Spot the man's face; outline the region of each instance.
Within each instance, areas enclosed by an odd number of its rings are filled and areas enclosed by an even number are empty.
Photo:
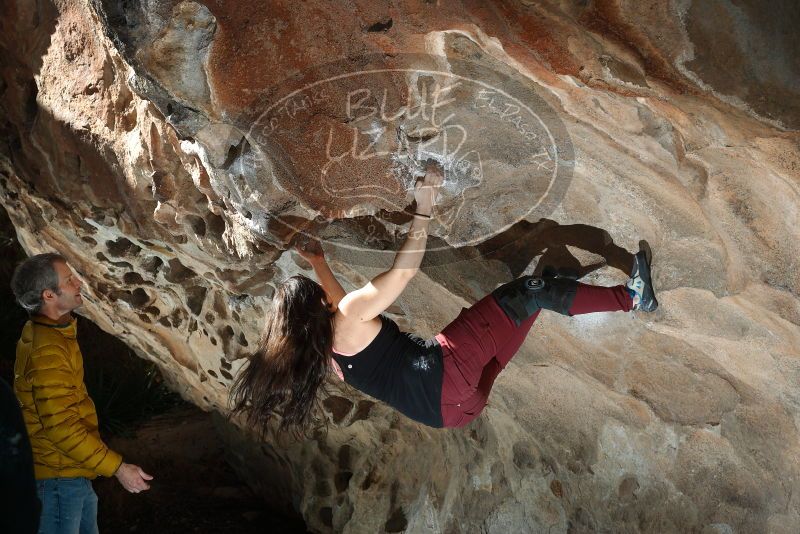
[[[55,300],[53,301],[56,307],[63,313],[67,313],[79,307],[83,304],[80,292],[82,283],[65,262],[54,262],[54,268],[58,276],[60,295],[47,291]]]

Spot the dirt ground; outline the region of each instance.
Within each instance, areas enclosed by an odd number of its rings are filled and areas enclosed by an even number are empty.
[[[243,485],[225,461],[223,448],[216,436],[210,415],[190,405],[181,405],[144,423],[137,428],[133,438],[114,437],[108,440],[109,446],[121,453],[127,462],[137,464],[154,477],[150,490],[137,495],[126,492],[115,478],[98,478],[93,483],[99,498],[98,520],[101,532],[114,534],[131,532],[148,534],[191,533],[306,533],[305,526],[301,519],[286,517],[270,512],[268,506]]]

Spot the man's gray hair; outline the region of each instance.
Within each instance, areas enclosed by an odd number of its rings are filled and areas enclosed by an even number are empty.
[[[43,303],[42,292],[48,289],[60,295],[58,276],[54,266],[55,262],[66,262],[65,258],[59,254],[53,253],[45,253],[30,257],[18,265],[13,274],[11,282],[11,288],[19,305],[30,314],[40,313]]]

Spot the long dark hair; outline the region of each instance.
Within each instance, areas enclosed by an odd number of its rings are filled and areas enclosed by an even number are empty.
[[[250,356],[245,368],[238,375],[231,389],[232,414],[243,414],[248,425],[262,436],[266,434],[269,422],[277,415],[280,419],[278,429],[283,432],[288,430],[297,435],[307,435],[320,426],[318,392],[330,372],[330,360],[333,338],[333,313],[326,304],[326,294],[319,284],[305,276],[297,275],[289,278],[279,287],[273,300],[273,307],[267,314],[263,333],[256,352]]]

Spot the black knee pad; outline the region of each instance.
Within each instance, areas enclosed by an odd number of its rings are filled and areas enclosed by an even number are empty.
[[[569,310],[571,307],[578,287],[578,283],[575,279],[558,277],[559,278],[544,278],[544,288],[535,295],[536,300],[541,308],[548,309],[564,315],[569,315]]]
[[[505,313],[518,326],[525,320],[541,309],[547,309],[565,315],[569,315],[569,311],[575,296],[578,284],[575,280],[567,278],[542,278],[530,276],[526,276],[514,280],[495,289],[492,293],[498,303]]]

